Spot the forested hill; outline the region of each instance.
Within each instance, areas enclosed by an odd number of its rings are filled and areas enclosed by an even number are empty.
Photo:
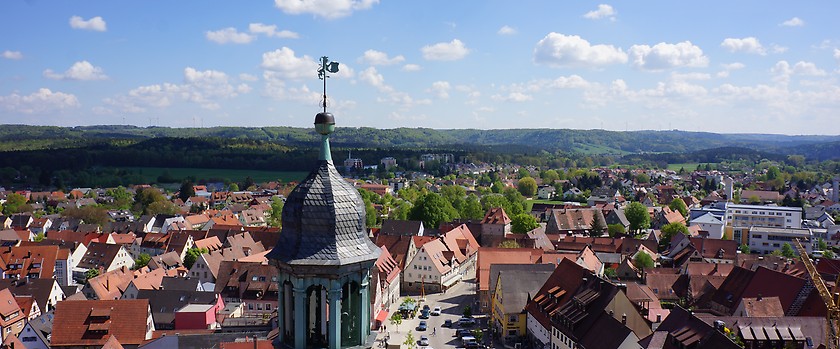
[[[685,153],[714,148],[737,147],[778,154],[800,154],[810,158],[822,160],[840,157],[840,136],[796,136],[761,134],[725,134],[679,131],[624,131],[549,129],[517,129],[501,130],[402,128],[387,129],[339,127],[331,140],[335,145],[350,148],[438,148],[486,146],[518,146],[510,149],[530,149],[589,154]],[[318,136],[312,128],[276,127],[233,127],[187,128],[117,126],[106,125],[98,126],[63,127],[16,125],[0,125],[0,151],[69,148],[86,146],[99,141],[122,139],[130,142],[159,137],[176,138],[210,138],[266,141],[294,147],[299,146],[311,146],[317,142]]]

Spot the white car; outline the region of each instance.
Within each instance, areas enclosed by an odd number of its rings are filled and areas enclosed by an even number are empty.
[[[423,335],[424,336],[421,336],[419,341],[418,342],[419,345],[422,346],[427,346],[429,345],[429,341],[427,336]]]
[[[433,316],[437,316],[441,315],[441,308],[438,306],[437,306],[431,311],[431,315]]]

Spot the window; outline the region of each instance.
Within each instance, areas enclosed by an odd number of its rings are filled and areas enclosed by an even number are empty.
[[[271,309],[271,303],[266,303],[265,306],[265,310],[270,311]]]
[[[263,310],[263,304],[261,303],[257,303],[257,310]]]
[[[254,310],[254,305],[253,303],[249,303],[248,306],[248,310]]]

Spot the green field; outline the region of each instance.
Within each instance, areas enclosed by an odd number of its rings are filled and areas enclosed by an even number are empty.
[[[705,166],[707,164],[705,163],[678,163],[676,164],[669,164],[667,169],[669,170],[678,171],[682,168],[683,168],[687,171],[693,171],[698,167],[696,166],[701,165]],[[711,166],[712,164],[712,168],[715,168],[717,164],[715,163],[710,163]]]
[[[272,171],[250,170],[226,169],[188,168],[136,167],[127,167],[122,169],[136,173],[142,176],[148,182],[156,182],[158,177],[167,172],[173,177],[181,179],[185,178],[189,176],[194,176],[196,180],[225,179],[235,182],[242,182],[245,178],[249,176],[257,183],[280,180],[284,182],[299,181],[303,180],[308,173],[300,171]]]

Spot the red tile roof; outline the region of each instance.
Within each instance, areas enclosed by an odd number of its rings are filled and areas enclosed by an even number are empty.
[[[146,339],[147,327],[147,320],[150,315],[149,310],[149,301],[144,299],[136,300],[107,300],[67,301],[59,302],[56,306],[54,321],[56,325],[53,329],[50,345],[54,348],[73,346],[103,346],[114,335],[121,344],[135,346],[140,344]]]

